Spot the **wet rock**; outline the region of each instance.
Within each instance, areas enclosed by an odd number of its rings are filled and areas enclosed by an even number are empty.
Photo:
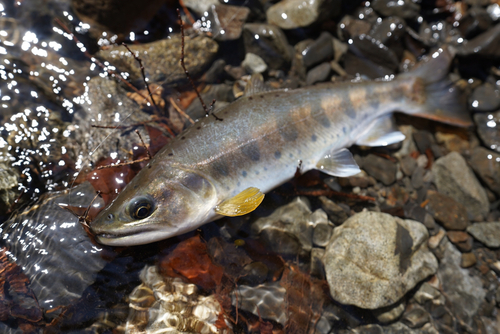
[[[196,284],[186,283],[180,278],[162,277],[155,266],[147,266],[140,273],[142,284],[135,288],[129,296],[130,304],[130,312],[124,329],[130,333],[144,332],[148,333],[159,332],[168,332],[175,333],[191,331],[190,326],[196,323],[196,330],[201,333],[213,334],[220,333],[215,323],[221,319],[225,323],[224,312],[215,294],[207,296],[200,294]]]
[[[406,32],[406,24],[404,20],[396,16],[391,16],[375,22],[369,33],[369,35],[397,53],[400,57],[402,55],[403,51],[402,39]]]
[[[417,166],[415,159],[408,155],[404,155],[400,160],[400,165],[401,169],[405,175],[410,176],[412,175],[414,170]]]
[[[420,130],[413,133],[413,138],[417,147],[419,152],[423,154],[425,154],[427,150],[431,148],[431,145],[436,142],[435,141],[433,135],[428,131],[422,130]]]
[[[479,137],[484,143],[486,147],[496,151],[500,153],[500,111],[495,112],[487,114],[480,113],[474,114],[474,120],[476,124]]]
[[[500,42],[500,25],[496,24],[493,28],[489,29],[481,34],[470,40],[466,40],[461,44],[456,47],[457,54],[463,56],[475,55],[479,55],[483,57],[491,58],[495,58],[500,56],[500,50],[498,46]]]
[[[439,229],[437,233],[429,238],[428,244],[429,248],[436,251],[436,252],[440,250],[437,250],[437,249],[441,244],[443,240],[446,235],[446,233],[443,229]]]
[[[244,25],[243,30],[243,36],[245,47],[245,51],[248,53],[253,53],[261,57],[269,67],[271,69],[280,69],[287,66],[291,62],[293,51],[292,47],[288,43],[286,36],[281,29],[274,25],[269,24],[249,23]]]
[[[399,318],[403,313],[405,309],[406,304],[404,300],[400,300],[399,302],[394,305],[393,305],[372,311],[373,315],[376,317],[379,322],[383,324],[387,324],[392,322]]]
[[[212,34],[217,41],[226,41],[239,39],[242,33],[242,28],[251,10],[242,6],[233,6],[221,4],[211,5],[210,8],[208,18],[212,24]]]
[[[348,219],[349,216],[347,210],[340,206],[335,203],[326,197],[324,196],[320,196],[319,199],[321,202],[322,209],[327,213],[329,220],[335,224],[336,225],[341,225],[344,221]]]
[[[500,4],[494,3],[487,7],[487,12],[492,20],[495,21],[499,20],[500,18]]]
[[[331,60],[334,56],[333,41],[333,36],[327,32],[323,32],[314,42],[310,44],[301,52],[304,66],[309,67],[318,63]]]
[[[415,168],[413,172],[411,177],[411,181],[412,187],[416,189],[419,189],[423,186],[424,182],[423,180],[425,171],[422,167],[418,166],[419,167]]]
[[[390,185],[395,182],[396,178],[397,165],[392,161],[373,154],[370,154],[363,158],[363,168],[367,173],[383,183],[385,185]]]
[[[489,202],[485,191],[482,187],[463,157],[458,153],[452,152],[447,155],[438,159],[432,166],[432,170],[435,182],[439,192],[448,195],[461,204],[466,208],[469,218],[476,217],[480,215],[484,217],[489,213]]]
[[[447,242],[445,249],[444,256],[441,260],[437,275],[441,282],[447,282],[441,286],[452,311],[459,319],[470,325],[480,306],[486,294],[482,287],[481,281],[479,277],[469,274],[469,271],[460,267],[461,259],[461,254],[451,243]]]
[[[312,85],[318,82],[323,82],[330,78],[331,67],[329,62],[325,62],[313,68],[309,71],[308,72],[306,78],[306,84],[308,85]]]
[[[500,106],[500,91],[499,87],[487,82],[474,89],[472,93],[469,98],[469,109],[470,109],[476,112],[487,112],[497,110]]]
[[[374,186],[376,184],[376,180],[371,176],[367,175],[366,172],[362,171],[361,172],[355,175],[348,177],[342,177],[338,178],[338,180],[339,184],[343,187],[353,187],[366,188],[370,186]]]
[[[16,189],[18,185],[19,172],[15,169],[3,162],[0,162],[0,215],[5,215],[18,196]]]
[[[500,195],[500,154],[486,149],[482,147],[475,147],[472,153],[471,160],[471,165],[474,170],[479,176],[482,181],[493,191],[498,195]]]
[[[473,240],[472,239],[466,232],[458,231],[449,231],[446,233],[449,240],[462,252],[470,252],[472,249]]]
[[[463,253],[461,257],[461,261],[460,266],[463,268],[467,268],[471,267],[476,264],[477,260],[475,254],[471,252],[469,253]]]
[[[268,268],[264,263],[260,262],[252,262],[244,267],[239,275],[241,275],[239,282],[241,284],[247,284],[252,286],[263,283],[267,278],[268,272],[269,272]]]
[[[313,276],[319,278],[323,280],[325,279],[325,274],[322,259],[324,255],[325,251],[323,248],[316,248],[316,247],[311,250],[311,255],[310,274]]]
[[[333,224],[328,221],[328,216],[323,210],[319,209],[314,211],[311,217],[311,223],[314,227],[313,236],[313,241],[314,245],[321,247],[325,247],[328,243],[330,239],[331,235],[333,231]]]
[[[85,183],[70,190],[46,194],[34,205],[0,225],[0,230],[3,247],[7,247],[9,259],[23,268],[23,272],[30,280],[30,286],[40,304],[47,310],[53,310],[60,306],[68,305],[81,296],[85,289],[95,281],[98,272],[105,266],[106,262],[101,256],[103,248],[94,245],[75,215],[61,207],[70,205],[75,208],[84,208],[88,206],[94,197],[95,191],[89,183]],[[103,206],[102,200],[98,198],[93,204]]]
[[[246,53],[245,58],[242,63],[242,67],[245,68],[246,71],[251,74],[258,73],[262,73],[266,71],[267,69],[267,65],[261,57],[252,53]]]
[[[489,247],[496,248],[500,247],[500,222],[484,222],[480,223],[475,223],[467,228],[467,232],[471,234],[473,237]]]
[[[73,10],[76,12],[81,21],[89,23],[92,27],[91,30],[96,37],[100,37],[100,30],[110,30],[115,33],[125,36],[131,31],[137,31],[145,27],[164,3],[162,0],[146,1],[136,0],[123,2],[119,0],[106,0],[102,1],[88,0],[78,1],[71,1]]]
[[[467,212],[464,206],[457,202],[451,197],[438,193],[433,192],[427,196],[428,202],[426,208],[433,217],[448,230],[464,230],[467,228],[468,224]]]
[[[396,16],[407,19],[416,17],[420,11],[420,6],[409,0],[400,1],[384,0],[376,0],[372,2],[372,7],[379,13],[384,16]]]
[[[437,304],[441,304],[444,302],[444,298],[440,291],[435,287],[428,282],[424,282],[420,287],[415,294],[413,298],[421,305],[425,304],[429,301],[434,301],[433,303]],[[439,301],[442,300],[442,302]]]
[[[461,33],[466,39],[470,39],[489,28],[492,22],[492,19],[488,13],[484,8],[478,7],[472,7],[468,9],[465,15],[460,21],[459,29]]]
[[[284,29],[293,29],[301,27],[306,27],[314,23],[320,22],[325,19],[336,15],[339,13],[341,5],[340,1],[336,0],[312,0],[308,1],[298,0],[283,0],[272,6],[266,12],[268,22],[276,25]]]
[[[423,308],[417,305],[413,304],[408,307],[402,317],[401,322],[411,328],[419,328],[430,321],[430,314]]]
[[[129,47],[138,57],[142,59],[146,76],[150,82],[161,82],[164,84],[170,84],[186,80],[186,76],[180,64],[181,50],[181,38],[180,34],[172,34],[170,38],[146,44],[130,45]],[[218,45],[213,39],[202,36],[191,37],[186,35],[185,40],[185,55],[184,59],[185,65],[191,76],[195,77],[208,67],[212,61],[218,50]],[[96,56],[109,62],[120,70],[128,72],[131,80],[143,86],[141,70],[131,53],[122,46],[111,46],[105,50],[100,50]]]
[[[209,11],[213,5],[218,5],[220,1],[216,0],[183,0],[183,4],[188,8],[192,10],[199,16],[203,16],[204,13]]]
[[[261,319],[267,319],[275,321],[285,326],[287,319],[287,315],[283,306],[285,302],[286,290],[279,282],[274,282],[272,283],[265,283],[254,287],[243,285],[238,285],[238,289],[234,293],[232,297],[232,304],[236,306],[237,305],[239,309],[256,314],[260,314]]]
[[[295,258],[297,255],[304,256],[309,253],[312,247],[313,226],[309,223],[312,221],[312,215],[309,204],[305,198],[299,197],[290,203],[277,209],[269,217],[260,218],[252,224],[251,228],[254,235],[258,235],[273,251],[284,256],[291,256]]]
[[[338,25],[337,33],[339,37],[342,41],[346,41],[352,38],[357,37],[361,35],[367,35],[371,28],[372,24],[365,20],[356,19],[350,15],[345,15],[341,20]]]
[[[383,213],[371,212],[362,212],[350,218],[341,226],[335,229],[323,259],[326,275],[330,288],[330,292],[333,298],[341,303],[354,305],[364,308],[373,309],[391,305],[397,301],[420,281],[435,272],[437,268],[437,261],[427,248],[428,233],[424,225],[410,220],[403,220]],[[351,288],[356,285],[356,289]]]
[[[394,74],[399,66],[399,60],[396,54],[389,48],[373,38],[367,35],[362,35],[352,38],[352,43],[348,43],[349,51],[345,56],[344,62],[346,73],[353,75],[365,75],[371,79],[380,78]]]

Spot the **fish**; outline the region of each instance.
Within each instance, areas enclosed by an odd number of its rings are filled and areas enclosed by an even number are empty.
[[[89,225],[97,241],[105,245],[122,246],[146,244],[183,234],[224,216],[244,215],[256,209],[262,201],[265,193],[293,178],[300,163],[302,172],[316,169],[333,176],[346,177],[361,172],[348,148],[353,145],[384,146],[402,141],[406,137],[396,128],[392,114],[397,111],[463,127],[472,126],[468,113],[458,99],[459,91],[448,79],[448,70],[454,55],[452,48],[444,47],[436,50],[412,71],[395,76],[392,80],[367,81],[323,84],[305,88],[265,91],[262,77],[253,76],[247,86],[244,96],[216,112],[216,117],[207,117],[199,120],[162,148],[122,191]]]

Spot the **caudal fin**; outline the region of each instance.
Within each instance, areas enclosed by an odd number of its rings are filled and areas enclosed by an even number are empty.
[[[449,80],[447,75],[450,64],[455,54],[450,48],[446,47],[433,52],[427,59],[423,60],[417,68],[410,72],[403,74],[402,77],[419,77],[424,86],[425,101],[421,108],[416,112],[413,115],[457,126],[465,127],[469,127],[473,125],[468,112],[464,104],[459,101],[460,90]]]

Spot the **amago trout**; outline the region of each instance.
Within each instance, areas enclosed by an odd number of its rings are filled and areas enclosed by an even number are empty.
[[[393,125],[392,112],[399,111],[461,126],[471,125],[468,115],[457,101],[457,91],[446,78],[453,55],[447,48],[435,52],[414,71],[397,76],[394,80],[320,85],[296,90],[259,91],[262,81],[252,79],[245,96],[217,112],[222,121],[218,121],[213,117],[204,118],[179,135],[161,150],[156,155],[125,188],[113,202],[97,216],[90,226],[99,243],[117,246],[145,244],[182,234],[223,216],[235,216],[252,212],[261,202],[265,193],[292,178],[300,161],[302,161],[302,172],[315,168],[331,175],[344,177],[357,174],[360,170],[348,149],[351,145],[380,146],[400,142],[405,136]]]

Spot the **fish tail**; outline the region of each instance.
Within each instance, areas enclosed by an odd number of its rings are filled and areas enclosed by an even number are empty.
[[[412,71],[401,75],[400,78],[405,79],[413,78],[413,84],[410,90],[410,98],[417,106],[416,110],[410,114],[413,115],[457,126],[465,127],[469,127],[473,125],[464,103],[460,102],[460,90],[448,77],[448,69],[454,56],[454,52],[447,47],[436,51],[428,58],[420,63],[418,67]]]

